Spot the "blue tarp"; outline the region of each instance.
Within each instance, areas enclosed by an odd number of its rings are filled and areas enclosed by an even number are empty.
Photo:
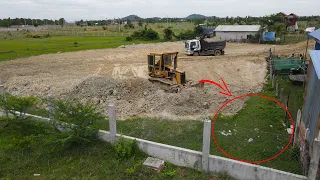
[[[207,28],[209,29],[204,29],[203,32],[203,34],[213,34],[215,30],[215,28]]]
[[[309,52],[313,65],[313,66],[315,70],[319,80],[320,80],[320,51],[318,50],[309,50]]]
[[[265,32],[263,38],[264,41],[275,41],[276,40],[275,35],[277,33],[273,32]]]

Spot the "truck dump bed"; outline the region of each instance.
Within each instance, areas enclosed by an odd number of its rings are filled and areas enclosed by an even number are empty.
[[[216,40],[206,39],[202,39],[200,40],[201,44],[201,48],[204,50],[217,50],[215,49],[223,50],[226,46],[226,41],[224,40]]]

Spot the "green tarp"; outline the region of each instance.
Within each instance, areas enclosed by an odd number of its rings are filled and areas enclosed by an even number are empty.
[[[284,58],[286,59],[278,58],[272,58],[272,62],[273,64],[274,70],[291,69],[298,69],[303,67],[303,60],[302,60],[299,58]]]

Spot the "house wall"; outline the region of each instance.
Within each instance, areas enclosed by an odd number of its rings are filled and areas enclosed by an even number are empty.
[[[236,40],[247,39],[247,36],[250,35],[254,35],[258,33],[259,32],[216,32],[216,36],[221,39],[224,40]]]
[[[312,63],[311,63],[309,68],[311,68],[309,72],[308,86],[307,87],[306,91],[305,102],[303,112],[303,122],[305,126],[306,130],[306,138],[311,145],[318,132],[318,121],[320,109],[320,80],[319,80]]]

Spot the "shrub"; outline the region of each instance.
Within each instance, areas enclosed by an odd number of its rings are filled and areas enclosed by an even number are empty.
[[[8,94],[4,95],[0,95],[0,108],[5,110],[5,113],[8,114],[8,113],[12,114],[15,119],[25,119],[25,114],[28,110],[30,108],[36,105],[38,100],[37,98],[32,96],[28,97],[21,97],[15,96]],[[16,112],[19,112],[17,115]]]
[[[74,42],[74,47],[78,47],[78,42]]]
[[[196,26],[194,29],[194,35],[197,36],[201,36],[203,33],[204,29],[200,26]]]
[[[135,31],[132,35],[132,38],[136,39],[147,40],[155,40],[159,39],[159,37],[158,33],[150,28],[149,29],[145,28],[144,30]]]
[[[45,38],[48,38],[52,36],[48,33],[42,36]]]
[[[133,157],[135,155],[137,148],[136,144],[136,140],[127,140],[122,137],[116,142],[114,148],[118,157],[122,159],[127,159]]]
[[[104,29],[102,30],[106,30],[109,29],[105,26],[101,27]]]
[[[175,36],[177,39],[184,40],[193,39],[195,36],[193,31],[192,30],[188,30],[184,32],[181,32],[179,35]]]
[[[130,36],[128,36],[127,38],[126,36],[126,41],[132,41],[134,39]]]
[[[166,28],[165,30],[164,28],[164,39],[168,41],[172,40],[173,35],[174,37],[174,33],[170,28]]]
[[[82,145],[90,143],[97,139],[97,135],[98,129],[96,124],[102,120],[104,120],[104,118],[101,114],[96,112],[96,107],[90,104],[83,105],[79,103],[75,103],[59,101],[54,101],[55,109],[55,125],[59,130],[63,132],[64,138],[60,139],[60,143],[64,146],[75,145]]]

